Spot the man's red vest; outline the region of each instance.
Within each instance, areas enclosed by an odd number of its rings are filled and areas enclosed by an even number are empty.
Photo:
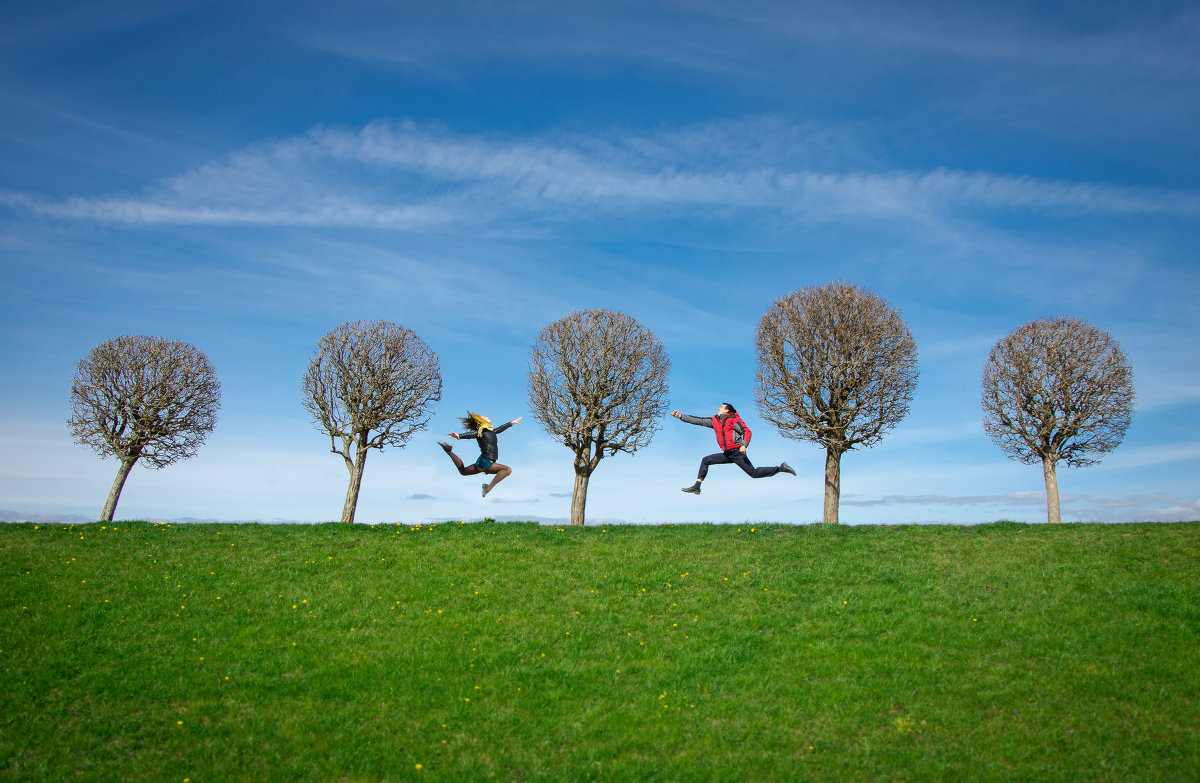
[[[751,437],[751,430],[737,414],[729,414],[723,419],[719,416],[712,417],[713,427],[719,447],[723,450],[736,449],[740,447],[735,443],[735,436],[734,427],[735,423],[741,423],[743,430],[743,442],[748,445]]]

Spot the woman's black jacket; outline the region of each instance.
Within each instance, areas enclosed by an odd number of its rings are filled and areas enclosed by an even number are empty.
[[[493,429],[485,429],[481,432],[460,433],[460,439],[478,439],[481,455],[485,458],[494,462],[498,459],[498,444],[497,435],[512,426],[511,421]]]

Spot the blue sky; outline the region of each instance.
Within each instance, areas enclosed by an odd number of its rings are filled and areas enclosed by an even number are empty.
[[[590,484],[590,520],[816,522],[821,516],[823,452],[781,437],[753,410],[754,326],[775,298],[802,287],[846,279],[882,295],[902,312],[919,343],[921,376],[910,414],[879,446],[843,458],[843,522],[968,522],[1045,519],[1041,470],[1006,460],[980,428],[979,377],[992,344],[1031,318],[1070,314],[1111,332],[1133,361],[1139,409],[1123,445],[1096,467],[1059,470],[1064,519],[1110,521],[1200,519],[1200,8],[1195,3],[533,2],[394,3],[154,2],[6,4],[0,21],[0,261],[3,265],[0,510],[97,515],[117,466],[72,443],[65,426],[74,365],[92,346],[121,333],[151,334],[191,342],[210,355],[224,388],[219,425],[195,458],[158,471],[135,467],[118,506],[118,518],[323,521],[338,518],[348,475],[300,406],[300,379],[319,337],[348,319],[388,318],[418,332],[440,356],[445,389],[427,435],[367,459],[359,522],[568,516],[572,455],[543,432],[526,407],[525,374],[530,345],[543,325],[573,310],[600,306],[627,312],[657,333],[672,357],[671,407],[699,415],[733,401],[753,428],[756,465],[788,460],[800,474],[752,482],[734,468],[714,469],[700,498],[680,493],[714,443],[709,432],[667,418],[648,449],[602,463]],[[485,500],[476,480],[460,478],[435,444],[467,407],[523,424],[501,436],[501,459],[516,472]]]

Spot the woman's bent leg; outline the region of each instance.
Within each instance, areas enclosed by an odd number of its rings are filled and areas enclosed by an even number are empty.
[[[487,486],[485,493],[490,492],[501,481],[508,477],[512,473],[512,469],[508,466],[499,463],[495,463],[485,472],[494,475],[493,479]]]
[[[480,472],[477,466],[474,465],[466,466],[462,460],[452,451],[447,451],[448,454],[454,463],[460,475],[465,476],[477,475]]]

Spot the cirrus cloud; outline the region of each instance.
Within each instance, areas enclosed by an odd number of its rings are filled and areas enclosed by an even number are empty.
[[[716,219],[753,212],[768,219],[822,223],[869,220],[926,222],[979,211],[1013,211],[1054,214],[1152,215],[1188,218],[1200,216],[1200,193],[1053,180],[942,168],[925,171],[823,171],[800,160],[784,167],[756,160],[751,152],[716,144],[729,141],[729,127],[689,129],[690,156],[680,157],[665,140],[631,136],[614,142],[592,137],[508,139],[463,135],[410,122],[377,121],[358,129],[316,127],[302,136],[257,144],[151,186],[142,193],[52,198],[0,190],[0,204],[47,218],[131,225],[226,225],[344,227],[436,232],[465,227],[546,230],[560,224],[618,216],[624,220],[667,218],[681,212],[709,211]],[[714,137],[706,155],[694,155],[709,133]],[[747,136],[761,131],[761,123],[746,120]]]

